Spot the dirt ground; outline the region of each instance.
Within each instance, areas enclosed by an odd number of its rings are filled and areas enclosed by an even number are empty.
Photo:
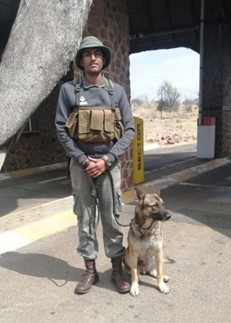
[[[140,106],[136,107],[132,107],[133,113],[134,115],[143,119],[144,137],[144,143],[157,143],[161,145],[167,145],[171,144],[182,143],[195,142],[197,138],[197,129],[198,107],[194,106],[189,108],[182,105],[177,112],[158,112],[155,106],[148,106],[146,107]]]

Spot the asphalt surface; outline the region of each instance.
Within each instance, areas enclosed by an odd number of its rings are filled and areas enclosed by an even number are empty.
[[[99,222],[98,233],[100,252],[97,260],[100,282],[92,288],[88,294],[80,296],[74,295],[73,290],[83,271],[82,259],[76,254],[77,234],[76,218],[72,213],[72,200],[69,181],[66,177],[65,169],[61,164],[51,169],[42,169],[18,176],[0,175],[0,298],[0,322],[6,323],[53,322],[144,322],[205,323],[230,322],[230,295],[231,277],[230,273],[231,221],[231,164],[229,158],[201,161],[190,155],[186,159],[172,156],[167,161],[165,149],[162,156],[165,162],[155,163],[153,169],[146,170],[144,183],[138,186],[145,191],[159,190],[166,206],[172,214],[172,218],[163,224],[164,244],[164,254],[175,260],[175,264],[165,264],[164,273],[170,276],[169,286],[171,292],[167,295],[161,294],[156,287],[156,280],[148,276],[140,276],[140,295],[134,298],[128,294],[122,295],[115,292],[110,280],[111,268],[110,260],[105,257],[102,242],[102,230]],[[134,195],[132,191],[123,196],[124,202],[123,213],[119,221],[128,225],[134,213]],[[123,227],[125,246],[128,227]],[[161,156],[160,149],[148,153]]]

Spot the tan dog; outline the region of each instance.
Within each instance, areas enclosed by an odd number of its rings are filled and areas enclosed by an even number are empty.
[[[131,287],[130,294],[133,296],[138,296],[139,292],[139,272],[143,274],[148,274],[156,278],[159,290],[165,294],[169,293],[169,289],[165,283],[170,279],[166,276],[163,276],[162,270],[163,262],[165,262],[163,258],[163,241],[161,227],[161,221],[169,220],[171,216],[169,215],[168,211],[164,208],[163,201],[157,194],[143,194],[137,187],[136,189],[137,201],[135,209],[135,216],[132,220],[128,234],[128,247],[124,256],[124,265],[131,270]]]

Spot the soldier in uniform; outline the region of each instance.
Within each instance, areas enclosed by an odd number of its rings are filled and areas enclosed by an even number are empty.
[[[81,76],[74,80],[67,82],[61,86],[58,101],[55,121],[58,137],[67,154],[70,158],[70,172],[74,202],[73,210],[77,217],[79,243],[76,251],[83,257],[86,270],[83,276],[75,288],[75,294],[85,294],[90,290],[91,286],[100,280],[96,268],[96,261],[98,254],[98,246],[96,228],[97,209],[102,223],[104,248],[106,256],[111,258],[112,268],[111,279],[118,293],[125,293],[130,291],[130,284],[124,280],[122,265],[122,257],[125,251],[123,244],[123,235],[117,221],[121,212],[121,170],[118,158],[128,149],[134,136],[134,122],[132,112],[123,87],[107,79],[101,72],[110,64],[111,52],[97,37],[89,36],[82,40],[75,59],[76,64],[83,72]]]

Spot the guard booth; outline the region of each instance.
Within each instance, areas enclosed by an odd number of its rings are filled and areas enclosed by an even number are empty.
[[[143,119],[140,118],[135,116],[134,118],[135,130],[135,136],[132,143],[133,164],[133,184],[138,184],[144,182],[144,146],[143,125]]]

